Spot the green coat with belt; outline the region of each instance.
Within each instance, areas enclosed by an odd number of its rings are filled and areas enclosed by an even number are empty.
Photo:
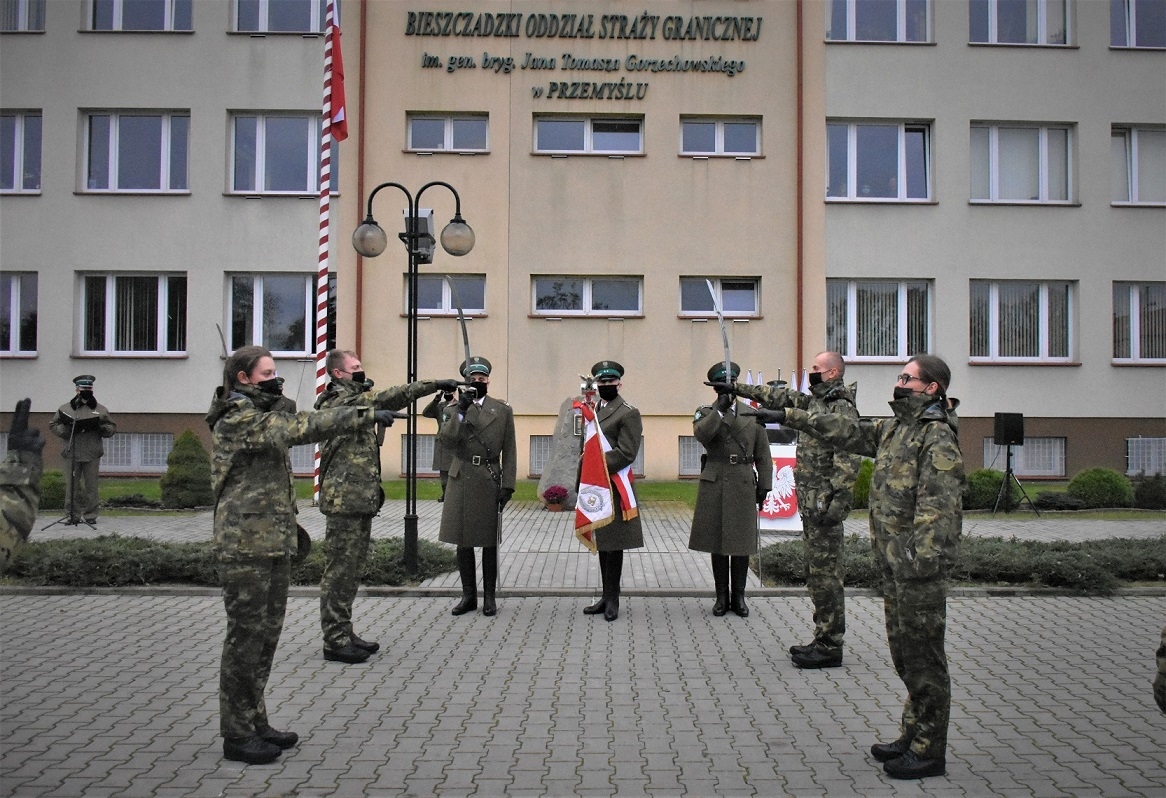
[[[772,459],[764,428],[751,417],[741,415],[744,405],[737,402],[733,411],[722,415],[715,407],[705,406],[698,408],[694,416],[694,435],[707,451],[700,478],[689,544],[689,549],[722,555],[745,556],[757,553],[758,525],[756,495],[759,486],[768,492],[772,485]]]
[[[606,453],[606,463],[609,474],[613,475],[634,462],[642,445],[642,420],[639,410],[618,396],[597,410],[597,422],[612,449]],[[615,515],[613,522],[595,531],[597,550],[611,551],[642,547],[644,543],[641,520],[639,515],[629,520],[623,520],[623,511],[618,492],[613,489],[613,495]]]
[[[437,439],[452,455],[439,536],[440,541],[462,547],[489,547],[498,545],[498,518],[497,507],[499,487],[513,490],[516,482],[516,441],[512,407],[487,395],[479,405],[471,404],[463,419],[455,406],[450,417],[442,426]]]

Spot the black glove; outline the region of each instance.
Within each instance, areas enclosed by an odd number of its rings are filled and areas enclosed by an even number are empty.
[[[476,397],[476,390],[471,386],[469,386],[460,392],[458,403],[459,412],[464,415],[466,413]]]
[[[44,447],[44,440],[38,429],[28,427],[28,423],[31,400],[27,398],[19,401],[16,406],[8,436],[8,451],[20,451],[39,455]]]
[[[764,425],[773,423],[782,424],[786,421],[786,410],[783,408],[773,410],[758,408],[750,412],[755,416],[757,423]]]
[[[438,390],[445,394],[451,394],[456,389],[459,384],[459,381],[452,379],[443,379],[435,381],[435,385]]]
[[[387,427],[392,426],[393,422],[398,416],[394,411],[386,410],[376,410],[374,413],[374,418],[377,423]]]
[[[733,383],[729,382],[715,382],[707,381],[703,384],[707,386],[713,387],[718,395],[729,394],[734,393],[735,387]]]
[[[760,507],[763,505],[768,495],[769,491],[762,487],[757,487],[755,492],[756,504]]]
[[[720,393],[716,401],[715,406],[716,409],[723,413],[729,412],[733,406],[734,398],[733,394],[729,393]]]
[[[512,488],[500,488],[498,494],[498,506],[500,510],[504,508],[512,498],[514,491]]]

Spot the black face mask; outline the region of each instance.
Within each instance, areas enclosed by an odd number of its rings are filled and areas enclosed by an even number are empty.
[[[915,392],[904,386],[896,386],[893,391],[893,396],[894,400],[906,399],[915,395]]]
[[[810,372],[808,375],[808,382],[811,387],[821,384],[823,380],[823,372]]]
[[[488,394],[488,383],[482,382],[474,382],[469,385],[476,393],[476,399],[482,399]]]
[[[359,384],[364,383],[366,379],[364,371],[351,372],[351,377],[352,381]]]
[[[282,388],[285,382],[284,378],[278,377],[273,378],[255,383],[256,387],[262,392],[276,396],[282,395]]]
[[[618,386],[614,385],[601,385],[596,389],[602,401],[609,402],[615,399],[618,395]]]

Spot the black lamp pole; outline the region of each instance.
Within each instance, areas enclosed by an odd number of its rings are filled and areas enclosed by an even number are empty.
[[[368,197],[366,218],[353,234],[353,246],[364,257],[378,257],[387,246],[387,237],[372,215],[373,200],[380,190],[390,186],[399,189],[406,197],[409,213],[405,231],[398,236],[405,245],[408,253],[407,348],[407,385],[417,381],[418,325],[418,267],[421,256],[432,250],[423,251],[420,246],[426,238],[431,245],[433,239],[427,232],[420,232],[419,205],[422,194],[430,187],[437,185],[446,187],[455,197],[455,216],[441,233],[441,244],[451,255],[460,256],[470,252],[474,243],[473,231],[460,215],[460,197],[453,187],[442,181],[433,181],[422,186],[415,197],[400,183],[386,182],[375,187]],[[416,399],[410,402],[406,426],[405,472],[406,478],[406,504],[404,520],[404,563],[407,571],[416,574],[418,567],[417,462],[417,430]]]

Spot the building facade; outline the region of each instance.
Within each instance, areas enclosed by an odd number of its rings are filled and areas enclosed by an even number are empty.
[[[790,378],[826,346],[846,352],[863,414],[883,415],[895,375],[913,351],[933,351],[951,363],[969,466],[999,459],[991,440],[995,412],[1024,413],[1027,446],[1016,450],[1020,475],[1069,476],[1093,464],[1128,470],[1130,447],[1160,469],[1166,437],[1166,24],[1151,1],[1036,0],[1017,9],[996,0],[842,0],[652,1],[635,10],[615,1],[471,3],[344,0],[341,10],[349,138],[333,148],[330,267],[335,279],[331,341],[357,350],[379,386],[405,381],[407,253],[391,239],[403,228],[404,195],[382,190],[371,209],[391,240],[379,258],[360,258],[349,244],[372,188],[389,180],[415,191],[435,179],[454,186],[477,245],[460,259],[438,249],[418,277],[418,370],[422,377],[453,376],[464,354],[449,274],[468,318],[472,349],[495,364],[490,391],[515,407],[521,475],[540,472],[559,407],[596,360],[614,358],[626,366],[623,393],[644,415],[643,476],[669,480],[699,471],[691,412],[712,398],[702,376],[724,353],[712,293],[725,312],[731,357],[758,379]],[[29,394],[39,424],[72,393],[73,374],[91,372],[121,431],[105,470],[155,471],[171,437],[190,427],[205,437],[204,415],[227,349],[256,341],[275,351],[286,391],[304,408],[312,403],[324,0],[271,4],[257,0],[64,1],[7,0],[0,37],[0,258],[4,341],[0,343],[0,408]],[[419,199],[441,228],[454,212],[454,195],[437,185]],[[384,448],[386,474],[402,469],[401,435],[393,428]]]

